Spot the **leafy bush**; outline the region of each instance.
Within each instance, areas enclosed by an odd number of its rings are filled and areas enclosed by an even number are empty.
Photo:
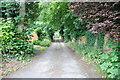
[[[120,58],[119,60],[120,53],[119,55],[120,51],[120,44],[119,46],[120,43],[115,43],[109,40],[106,44],[105,46],[109,46],[107,47],[112,48],[111,50],[106,52],[100,56],[100,62],[99,60],[101,69],[105,71],[106,72],[107,72],[109,78],[116,78],[120,79],[120,71],[119,73],[120,69]]]
[[[40,45],[40,40],[34,40],[32,41],[34,45]]]
[[[40,42],[40,45],[45,47],[49,47],[51,45],[51,41],[47,39],[44,39],[44,40]]]
[[[43,27],[38,26],[37,29],[34,30],[36,33],[38,37],[38,40],[42,40],[46,37],[46,33],[45,32],[42,28]],[[37,25],[36,24],[36,26],[37,26]]]
[[[110,51],[108,51],[104,53],[101,49],[99,49],[96,47],[89,47],[85,45],[87,44],[81,44],[79,45],[78,43],[72,42],[70,42],[68,43],[70,47],[76,51],[76,52],[81,54],[85,57],[86,57],[95,62],[99,64],[100,68],[107,73],[107,77],[112,78],[120,78],[119,75],[120,77],[119,69],[120,71],[120,65],[119,67],[120,63],[119,55],[120,57],[119,51],[116,52],[117,48],[115,46],[116,46],[120,47],[120,45],[116,44],[112,45],[114,44],[112,42],[108,42],[107,45],[107,46],[111,47],[115,47]]]
[[[0,25],[0,30],[2,31],[2,35],[1,37],[2,45],[1,43],[2,47],[2,52],[3,56],[5,54],[12,55],[12,57],[17,57],[18,60],[22,60],[26,58],[27,57],[33,56],[33,44],[27,41],[28,40],[30,39],[28,36],[31,32],[24,31],[26,30],[31,31],[26,27],[24,28],[26,29],[21,32],[18,31],[18,27],[13,24],[11,20],[7,20],[6,22],[2,23],[2,25]]]
[[[77,43],[69,42],[69,46],[79,53],[83,55],[88,57],[89,58],[93,61],[97,62],[98,64],[98,60],[100,56],[102,53],[103,52],[95,47],[87,47],[87,45],[85,44],[80,44],[80,45]]]

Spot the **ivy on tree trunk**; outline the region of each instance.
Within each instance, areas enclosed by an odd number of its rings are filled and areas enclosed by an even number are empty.
[[[20,15],[21,19],[18,26],[18,29],[21,33],[24,27],[24,23],[25,11],[25,0],[21,0],[20,3],[20,12],[19,17]]]

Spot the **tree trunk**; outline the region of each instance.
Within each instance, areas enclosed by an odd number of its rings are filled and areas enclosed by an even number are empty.
[[[21,19],[18,26],[18,30],[21,32],[22,32],[24,27],[24,23],[25,11],[25,0],[20,0],[20,12],[19,17],[20,15]]]
[[[0,7],[0,18],[2,18],[2,7]],[[1,5],[2,5],[1,1],[0,4]]]
[[[51,41],[53,42],[54,41],[53,36],[54,35],[50,35]]]

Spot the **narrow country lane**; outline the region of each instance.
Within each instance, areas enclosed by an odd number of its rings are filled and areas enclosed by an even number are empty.
[[[6,78],[99,78],[99,76],[93,71],[91,67],[75,55],[75,53],[66,46],[66,44],[61,42],[59,43],[55,42],[57,43],[52,43],[52,45],[45,51],[44,51],[36,56],[34,58],[32,62],[27,66],[15,72],[10,75],[6,76]]]

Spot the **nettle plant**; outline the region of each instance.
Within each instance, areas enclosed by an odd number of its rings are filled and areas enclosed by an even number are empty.
[[[11,20],[12,19],[8,19],[6,20],[2,20],[2,23],[0,25],[0,29],[2,33],[1,39],[2,45],[1,43],[2,47],[2,56],[5,57],[5,56],[9,57],[7,56],[12,57],[17,57],[18,60],[22,60],[26,58],[30,58],[28,57],[33,56],[33,44],[30,42],[27,41],[31,38],[27,36],[30,35],[31,32],[29,31],[27,27],[23,27],[26,29],[21,32],[18,31],[18,27],[13,24]]]
[[[108,77],[111,78],[120,78],[120,72],[119,74],[120,68],[120,44],[118,43],[116,43],[111,40],[110,40],[104,45],[107,46],[110,48],[113,48],[111,50],[106,52],[101,55],[100,56],[99,62],[100,64],[101,69],[108,73]]]

